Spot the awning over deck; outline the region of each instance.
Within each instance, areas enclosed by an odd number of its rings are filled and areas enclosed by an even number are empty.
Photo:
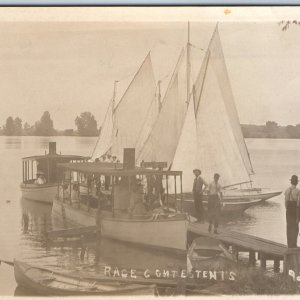
[[[119,163],[108,163],[94,162],[88,163],[66,163],[58,164],[57,167],[61,169],[83,173],[96,174],[108,176],[124,176],[147,175],[159,175],[178,176],[182,175],[182,171],[174,171],[156,170],[137,167],[134,169],[123,169],[123,165]]]
[[[53,159],[62,160],[87,160],[90,158],[88,157],[76,155],[68,155],[52,154],[48,154],[46,155],[38,155],[26,157],[23,157],[22,160],[31,160],[35,161],[42,160],[55,160]]]

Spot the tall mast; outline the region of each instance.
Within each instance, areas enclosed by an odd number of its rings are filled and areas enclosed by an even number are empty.
[[[187,105],[189,104],[190,88],[190,78],[191,72],[190,55],[190,23],[188,20],[188,26],[187,43],[187,57],[186,66],[187,86],[187,90],[186,101]]]
[[[158,100],[157,98],[158,104],[158,112],[160,112],[162,106],[161,99],[161,80],[159,80],[158,83]]]
[[[115,80],[114,83],[113,95],[112,100],[113,110],[114,112],[115,104],[117,90],[117,86],[118,80]]]

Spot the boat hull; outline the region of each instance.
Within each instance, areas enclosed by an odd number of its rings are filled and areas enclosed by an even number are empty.
[[[283,192],[279,191],[270,191],[262,189],[247,189],[243,190],[225,190],[224,193],[224,201],[226,202],[248,200],[246,199],[253,200],[257,200],[264,201],[277,196],[281,194]]]
[[[261,200],[248,200],[250,201],[228,202],[223,201],[223,206],[221,209],[221,213],[222,215],[233,214],[239,214],[243,212],[250,207],[257,204],[261,202]],[[196,217],[194,201],[191,199],[184,199],[183,201],[183,205],[182,210],[190,215],[194,217]],[[207,201],[205,200],[204,199],[203,204],[205,209],[207,209]],[[181,205],[180,200],[177,200],[177,207],[181,208]]]
[[[133,243],[152,247],[165,248],[178,251],[186,251],[187,239],[187,233],[188,221],[185,215],[181,215],[177,217],[164,219],[131,219],[107,216],[103,215],[101,218],[101,235],[106,237],[125,242]],[[95,211],[92,210],[89,212],[71,206],[55,199],[53,203],[52,212],[53,218],[66,218],[69,226],[92,226],[96,225]]]
[[[259,204],[264,201],[273,197],[280,195],[282,193],[279,191],[275,191],[267,192],[260,189],[244,190],[245,191],[237,190],[228,190],[224,192],[223,197],[223,206],[220,214],[239,214],[243,212],[250,207]],[[183,211],[189,214],[194,217],[197,217],[195,213],[195,208],[193,198],[191,193],[186,193],[183,202]],[[207,207],[207,196],[204,196],[203,204],[205,209]],[[177,204],[177,208],[181,208],[181,200],[177,198],[176,206]]]
[[[130,295],[134,294],[145,295],[154,295],[155,289],[154,285],[122,284],[115,282],[109,282],[109,279],[105,278],[101,279],[93,278],[92,279],[79,277],[52,271],[45,269],[31,266],[25,263],[14,260],[14,272],[16,281],[19,286],[31,291],[35,294],[46,296],[59,296],[82,295]]]
[[[20,186],[23,198],[40,202],[47,203],[51,204],[53,201],[53,199],[57,193],[57,183],[41,185],[33,184],[26,184],[22,183]]]

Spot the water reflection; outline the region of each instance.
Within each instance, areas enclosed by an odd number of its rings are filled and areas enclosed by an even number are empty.
[[[26,256],[26,262],[37,263],[37,258],[39,258],[38,265],[50,268],[54,270],[68,271],[82,269],[90,272],[94,272],[104,274],[104,267],[108,266],[112,268],[125,269],[136,269],[142,272],[148,268],[153,274],[156,269],[170,269],[175,270],[186,267],[186,255],[172,255],[165,251],[148,249],[142,246],[137,246],[104,238],[82,238],[75,240],[63,240],[53,241],[47,240],[46,231],[53,229],[61,229],[61,222],[56,218],[51,217],[51,205],[36,202],[22,198],[21,201],[22,215],[21,219],[22,223],[22,235],[23,245],[30,246],[31,257]],[[39,249],[38,253],[31,252],[34,249]],[[56,222],[52,222],[55,218]]]

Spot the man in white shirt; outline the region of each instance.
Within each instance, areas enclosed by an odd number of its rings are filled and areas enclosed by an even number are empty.
[[[37,179],[33,182],[36,184],[40,185],[45,184],[45,181],[44,176],[42,172],[37,172]]]
[[[221,208],[221,202],[223,197],[222,192],[222,188],[219,182],[220,175],[217,173],[215,174],[214,175],[214,179],[208,186],[208,191],[209,195],[208,200],[208,210],[209,226],[208,231],[211,232],[212,228],[213,225],[214,227],[214,233],[218,235],[218,231],[217,231],[219,223],[219,219]]]
[[[291,185],[285,192],[285,197],[286,219],[286,223],[287,229],[286,227],[287,237],[287,244],[288,248],[297,248],[297,241],[299,230],[299,220],[300,198],[300,191],[297,187],[298,183],[298,176],[294,175],[291,178]]]

